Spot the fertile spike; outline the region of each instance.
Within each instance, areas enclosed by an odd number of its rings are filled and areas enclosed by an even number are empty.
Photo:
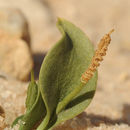
[[[103,59],[103,56],[107,55],[106,54],[107,49],[109,44],[110,44],[111,39],[110,34],[111,36],[111,33],[115,30],[113,29],[101,39],[98,45],[98,47],[96,51],[95,50],[95,55],[93,56],[92,61],[90,65],[86,71],[82,76],[81,78],[81,82],[86,84],[92,77],[97,68],[100,64],[100,63]]]

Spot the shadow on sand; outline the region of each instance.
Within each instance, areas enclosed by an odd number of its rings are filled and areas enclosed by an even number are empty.
[[[55,130],[61,130],[59,129],[70,130],[86,130],[86,128],[96,127],[100,126],[100,124],[112,125],[116,125],[125,124],[129,126],[130,126],[130,105],[126,104],[124,106],[123,104],[122,117],[123,118],[116,119],[112,119],[112,118],[100,115],[92,114],[86,114],[86,112],[82,112],[81,114],[74,118],[65,122],[63,125],[58,126]]]
[[[40,68],[46,54],[47,53],[35,53],[37,54],[33,54],[34,68],[35,79],[38,80],[39,76]]]

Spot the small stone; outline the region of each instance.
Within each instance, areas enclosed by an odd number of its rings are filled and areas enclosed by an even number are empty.
[[[30,36],[28,26],[27,20],[26,19],[22,12],[18,9],[12,8],[0,8],[0,29],[1,31],[6,33],[11,36],[18,38],[20,38],[26,41],[29,46],[30,44]]]
[[[24,81],[28,79],[30,72],[31,71],[33,66],[33,62],[30,50],[28,46],[25,41],[24,41],[20,39],[9,36],[4,34],[0,34],[0,71],[1,71],[7,74],[16,78],[17,79],[22,80]]]

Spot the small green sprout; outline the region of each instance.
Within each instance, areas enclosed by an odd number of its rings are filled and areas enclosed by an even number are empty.
[[[110,35],[113,30],[102,38],[98,46],[98,49],[94,52],[93,46],[85,34],[78,28],[71,23],[63,19],[58,18],[57,25],[63,36],[60,41],[56,43],[54,47],[49,51],[45,58],[40,70],[39,79],[38,84],[34,80],[34,75],[32,71],[31,76],[31,81],[28,87],[26,102],[26,113],[18,118],[13,122],[12,127],[18,123],[19,123],[19,130],[30,130],[34,128],[34,127],[38,130],[52,130],[56,126],[65,121],[75,117],[85,110],[90,103],[95,94],[97,82],[97,67],[99,66],[99,62],[103,60],[102,56],[103,57],[106,53],[108,45],[111,40]]]

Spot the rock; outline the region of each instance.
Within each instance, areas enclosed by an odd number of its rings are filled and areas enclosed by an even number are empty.
[[[7,33],[7,34],[12,36],[14,37],[21,38],[27,42],[28,44],[29,46],[30,44],[30,36],[28,26],[27,21],[25,17],[22,12],[18,9],[12,8],[0,8],[0,30]]]
[[[53,46],[58,39],[59,41],[59,35],[57,35],[57,33],[60,34],[60,33],[56,27],[56,22],[57,18],[53,18],[53,14],[51,14],[50,7],[49,9],[48,4],[42,4],[41,0],[12,0],[14,1],[6,0],[0,0],[0,5],[1,9],[3,7],[19,8],[24,14],[28,21],[29,26],[29,30],[31,38],[31,48],[34,53],[42,53],[47,51]],[[52,11],[53,13],[53,10]]]
[[[28,79],[30,72],[33,66],[32,56],[31,55],[30,50],[26,42],[22,40],[11,36],[5,35],[3,34],[4,33],[0,34],[0,71],[5,73],[16,78],[24,81]]]

